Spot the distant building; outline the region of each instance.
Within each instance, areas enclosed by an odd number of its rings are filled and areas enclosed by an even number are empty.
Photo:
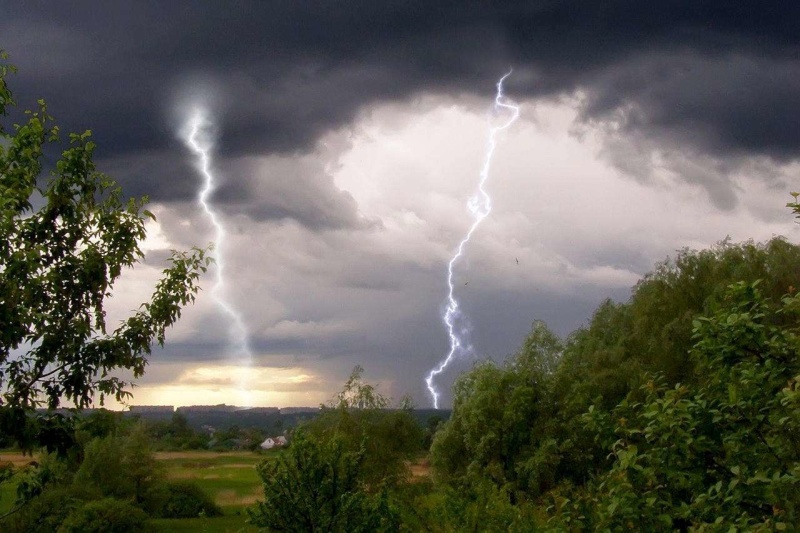
[[[280,409],[276,407],[256,407],[252,408],[241,409],[237,412],[247,414],[255,414],[276,415],[280,413]]]
[[[142,414],[172,414],[175,410],[174,406],[156,405],[142,405],[140,406],[130,406],[129,408],[131,413]]]
[[[274,438],[268,437],[260,444],[260,447],[265,450],[271,449],[275,447],[281,447],[287,445],[287,439],[283,436],[279,436]]]
[[[225,404],[217,404],[219,405],[203,406],[204,405],[196,406],[186,406],[178,407],[176,412],[185,413],[220,413],[235,412],[241,409],[239,407]]]
[[[317,407],[284,407],[280,409],[280,413],[283,414],[310,413],[315,413],[321,410]]]

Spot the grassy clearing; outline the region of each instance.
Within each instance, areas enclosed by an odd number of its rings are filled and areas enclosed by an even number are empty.
[[[226,533],[253,532],[258,530],[246,524],[246,508],[263,498],[260,480],[254,467],[263,459],[275,458],[275,452],[270,452],[260,455],[250,452],[227,452],[189,451],[187,452],[159,452],[155,456],[165,468],[168,479],[194,480],[202,489],[208,493],[223,510],[224,515],[220,517],[185,519],[164,519],[152,520],[151,524],[158,530],[163,532]],[[10,510],[16,497],[16,483],[10,482],[0,484],[0,514]],[[0,464],[11,462],[15,468],[21,468],[37,458],[17,452],[2,451],[0,455]]]
[[[247,517],[246,508],[250,507],[263,498],[262,485],[254,467],[261,461],[273,459],[281,452],[268,452],[261,455],[250,452],[227,452],[190,451],[186,452],[158,452],[155,456],[164,467],[168,478],[194,481],[222,507],[224,515],[220,517],[184,519],[165,519],[151,520],[151,524],[159,531],[167,532],[216,533],[250,533],[258,530],[246,523]],[[10,509],[16,496],[14,483],[0,484],[0,514]],[[16,468],[23,467],[37,458],[14,452],[1,452],[0,463],[11,462]],[[430,465],[424,456],[409,464],[413,479],[424,479],[430,475]]]
[[[12,509],[16,496],[16,488],[17,486],[16,477],[5,483],[0,484],[0,516]],[[15,470],[23,468],[33,461],[36,461],[39,457],[30,455],[23,455],[22,452],[8,451],[0,451],[0,464],[11,463]]]
[[[430,462],[427,456],[423,456],[408,465],[411,474],[412,480],[421,480],[430,478],[431,474],[431,469]]]
[[[163,531],[225,533],[257,531],[247,524],[246,508],[263,498],[262,487],[255,469],[256,464],[263,460],[276,457],[274,452],[261,455],[250,452],[220,452],[194,451],[192,452],[161,452],[156,454],[156,458],[164,465],[168,478],[194,481],[222,507],[224,513],[222,517],[173,520],[153,520],[152,524]]]
[[[240,511],[254,503],[262,496],[260,481],[255,469],[256,464],[270,455],[259,455],[249,452],[230,452],[224,453],[199,451],[192,453],[159,453],[156,458],[167,468],[167,478],[194,481],[213,497],[215,501],[227,511]]]

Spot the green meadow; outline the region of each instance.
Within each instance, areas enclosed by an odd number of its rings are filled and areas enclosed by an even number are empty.
[[[187,451],[185,452],[160,452],[155,455],[160,463],[164,465],[168,479],[195,481],[223,510],[223,516],[210,518],[202,517],[190,519],[158,519],[151,522],[158,530],[166,532],[224,532],[228,533],[258,531],[253,527],[248,525],[246,509],[263,497],[263,490],[255,468],[258,462],[275,456],[275,452],[260,455],[252,452],[231,452]]]
[[[259,454],[251,452],[231,452],[188,451],[184,452],[159,452],[155,456],[165,469],[167,478],[174,480],[190,480],[196,482],[223,509],[223,516],[215,517],[201,517],[190,519],[154,519],[149,522],[156,531],[171,532],[200,532],[217,533],[254,532],[258,529],[248,525],[246,509],[263,497],[262,485],[254,467],[261,461],[274,458],[277,452]],[[0,514],[7,512],[11,507],[15,498],[16,485],[12,483],[2,483],[0,487]],[[23,466],[34,459],[17,452],[1,452],[0,462],[11,462],[18,466]]]

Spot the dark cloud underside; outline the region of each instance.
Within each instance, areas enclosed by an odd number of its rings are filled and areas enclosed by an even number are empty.
[[[582,92],[587,96],[582,119],[614,122],[622,131],[690,145],[702,153],[765,156],[783,161],[797,158],[800,140],[792,128],[800,120],[797,22],[800,18],[800,5],[795,2],[497,2],[401,2],[166,2],[106,3],[2,2],[1,42],[22,70],[12,83],[24,104],[46,96],[54,113],[71,129],[93,128],[100,142],[100,157],[141,159],[134,167],[175,152],[173,115],[169,112],[186,79],[211,79],[218,91],[222,156],[307,152],[321,133],[350,121],[363,105],[378,101],[405,98],[423,91],[487,94],[500,71],[512,63],[519,73],[509,81],[509,90],[517,97]],[[193,176],[173,171],[176,163],[167,161],[166,169],[142,174],[121,171],[120,180],[143,182],[154,199],[182,199],[194,189],[182,185]]]

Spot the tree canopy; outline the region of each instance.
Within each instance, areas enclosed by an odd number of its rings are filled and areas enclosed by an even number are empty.
[[[436,480],[466,498],[465,510],[512,504],[515,511],[500,516],[502,526],[562,530],[788,530],[800,523],[800,467],[798,389],[800,378],[800,307],[797,290],[800,285],[800,247],[777,237],[763,244],[723,242],[707,250],[683,250],[673,259],[660,263],[637,284],[628,302],[606,301],[599,306],[589,323],[562,341],[537,322],[518,352],[502,364],[482,361],[456,381],[452,417],[436,434],[430,452]]]

